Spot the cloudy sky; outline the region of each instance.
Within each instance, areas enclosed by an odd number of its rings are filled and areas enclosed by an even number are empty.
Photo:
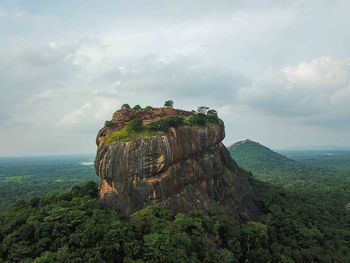
[[[169,1],[132,1],[33,1],[1,0],[0,8],[0,156],[17,155],[95,153],[95,135],[104,123],[122,103],[161,106],[166,99],[173,99],[177,108],[194,109],[199,105],[206,105],[218,110],[226,125],[226,145],[248,137],[275,149],[339,146],[350,147],[350,0],[293,0]]]

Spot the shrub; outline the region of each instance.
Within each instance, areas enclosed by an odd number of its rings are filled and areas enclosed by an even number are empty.
[[[164,117],[158,120],[159,121],[154,121],[152,122],[146,126],[147,128],[148,129],[152,131],[160,131],[167,132],[169,128],[174,127],[176,128],[184,123],[184,121],[183,117],[179,116],[167,116],[169,117]]]
[[[189,116],[185,119],[185,123],[188,125],[194,125],[205,126],[207,122],[207,116],[205,114],[199,113],[197,114],[193,114]]]
[[[168,117],[164,117],[163,120],[165,122],[171,127],[177,127],[183,124],[184,119],[182,118],[184,117],[178,116],[170,116]]]
[[[219,123],[219,119],[218,116],[217,111],[212,109],[213,110],[209,110],[207,113],[207,118],[210,123]]]
[[[107,127],[111,127],[113,124],[113,122],[108,120],[106,120],[104,126]]]
[[[147,106],[143,109],[147,111],[151,111],[153,108],[154,107],[148,106]]]
[[[126,128],[127,133],[131,133],[138,132],[143,130],[143,123],[141,119],[137,118],[129,122]]]
[[[213,115],[207,115],[207,120],[209,123],[213,123],[218,124],[220,120],[217,116]]]
[[[150,123],[146,126],[148,130],[155,131],[162,131],[166,132],[168,129],[169,128],[166,123],[160,120],[158,121],[154,121]]]

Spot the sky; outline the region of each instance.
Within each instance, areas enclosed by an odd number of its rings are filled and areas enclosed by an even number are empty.
[[[0,0],[0,156],[55,154],[95,153],[95,136],[106,120],[111,119],[112,113],[124,103],[157,106],[162,106],[165,100],[173,99],[175,108],[192,110],[203,104],[217,110],[226,127],[225,145],[248,138],[259,142],[273,149],[312,149],[326,147],[350,147],[350,0],[302,0],[181,1],[136,1],[132,0],[122,1],[32,1]]]

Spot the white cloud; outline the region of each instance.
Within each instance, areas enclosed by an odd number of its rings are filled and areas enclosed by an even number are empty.
[[[78,109],[72,111],[64,115],[61,118],[56,125],[56,127],[63,128],[71,128],[79,130],[83,130],[92,128],[99,128],[103,125],[104,121],[110,118],[112,114],[121,104],[118,100],[110,98],[102,97],[96,97],[92,102],[88,102],[84,104]]]
[[[31,23],[38,23],[36,24],[43,23],[48,23],[54,21],[56,17],[54,15],[50,14],[36,14],[28,12],[25,10],[18,9],[14,10],[1,10],[0,8],[0,18],[20,21],[26,23],[30,22]]]
[[[77,123],[82,117],[86,116],[87,112],[87,110],[91,109],[91,103],[88,102],[83,105],[83,106],[76,110],[72,112],[65,114],[62,118],[57,124],[57,127],[65,127],[70,126]]]
[[[229,105],[221,105],[223,106],[219,106],[217,109],[217,111],[220,116],[223,115],[229,115],[231,113],[232,107]]]
[[[261,76],[255,78],[251,87],[240,90],[237,101],[241,103],[266,112],[271,115],[294,118],[307,122],[312,122],[319,123],[323,125],[328,123],[341,122],[345,119],[350,120],[350,109],[348,106],[350,99],[350,59],[346,58],[342,59],[337,59],[326,56],[323,56],[318,58],[302,62],[296,65],[290,65],[279,70],[271,70]]]
[[[95,106],[93,116],[99,121],[103,121],[107,119],[111,118],[113,112],[119,108],[120,105],[121,107],[121,102],[116,99],[111,98],[107,98],[103,97],[104,98],[99,98]],[[100,122],[100,126],[102,124],[104,124]]]
[[[254,1],[177,1],[165,2],[156,0],[152,5],[139,1],[137,5],[126,1],[108,1],[103,5],[94,1],[87,2],[82,5],[72,1],[53,9],[42,3],[28,3],[6,1],[0,4],[0,19],[2,24],[0,38],[0,92],[0,132],[1,144],[7,143],[7,135],[17,130],[19,135],[25,124],[27,139],[17,145],[9,144],[1,149],[3,154],[10,150],[34,151],[38,148],[52,147],[51,152],[67,147],[67,152],[75,152],[77,143],[84,146],[87,141],[92,142],[87,150],[95,149],[94,140],[96,132],[118,107],[123,103],[147,105],[161,105],[165,99],[174,99],[176,107],[191,109],[203,104],[217,109],[226,121],[228,137],[233,139],[236,131],[240,131],[240,136],[257,129],[255,123],[268,126],[265,138],[271,135],[270,131],[279,126],[281,131],[291,129],[298,130],[294,143],[308,136],[309,128],[300,129],[299,124],[315,126],[315,141],[323,142],[327,134],[326,128],[339,131],[337,138],[350,141],[347,129],[338,125],[349,122],[349,58],[350,35],[348,13],[350,2],[345,0],[329,1],[276,1],[272,0]],[[67,139],[63,143],[58,139],[63,137]],[[286,140],[280,137],[280,146]],[[323,128],[324,136],[318,136]],[[52,135],[59,130],[54,140]]]
[[[310,61],[306,61],[299,64],[295,66],[288,66],[281,71],[285,76],[288,81],[296,87],[311,89],[337,89],[346,85],[349,80],[350,70],[350,59],[332,59],[327,56],[322,56],[322,57],[314,59]]]
[[[30,103],[35,103],[39,102],[43,100],[46,100],[56,98],[58,97],[58,92],[54,90],[50,89],[45,89],[41,91],[40,91],[36,94],[29,98]]]

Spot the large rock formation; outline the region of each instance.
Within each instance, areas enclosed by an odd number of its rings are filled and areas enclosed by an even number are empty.
[[[137,117],[148,123],[163,116],[175,115],[188,116],[191,112],[173,110],[166,112],[156,108],[147,113],[137,113],[130,110],[124,110],[118,111],[113,115],[112,124],[100,130],[96,140],[98,147],[95,163],[96,172],[101,178],[100,198],[106,206],[118,208],[128,214],[132,213],[150,203],[162,202],[175,212],[190,212],[196,210],[207,211],[214,206],[220,206],[228,213],[242,220],[253,217],[258,211],[252,198],[252,191],[244,171],[240,169],[230,156],[222,141],[225,135],[223,122],[209,123],[205,126],[191,126],[185,125],[175,128],[170,128],[166,133],[162,132],[146,137],[125,141],[120,141],[105,143],[106,136],[123,128],[131,120]],[[127,116],[124,120],[121,116]]]

